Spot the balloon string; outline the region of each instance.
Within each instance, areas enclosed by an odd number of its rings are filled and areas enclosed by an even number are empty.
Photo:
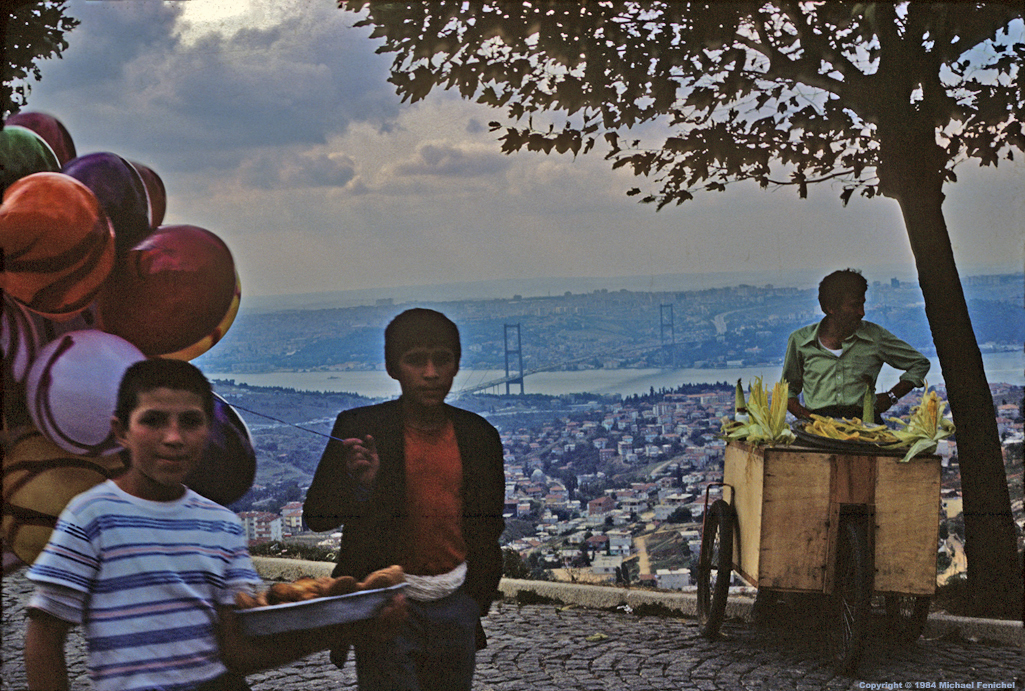
[[[228,403],[231,407],[289,426],[293,427],[297,429],[328,438],[336,441],[343,442],[344,440],[333,435],[302,427],[294,423],[288,422],[272,416],[248,409],[234,403]]]

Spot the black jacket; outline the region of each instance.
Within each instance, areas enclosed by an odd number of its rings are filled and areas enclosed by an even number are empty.
[[[319,464],[304,504],[304,520],[313,531],[326,531],[344,525],[336,575],[350,575],[360,580],[373,571],[403,562],[410,549],[405,482],[404,431],[399,399],[384,403],[345,411],[337,417],[332,433]],[[496,594],[502,570],[502,556],[499,539],[504,529],[504,486],[503,450],[497,429],[477,414],[447,405],[446,410],[453,423],[462,463],[462,532],[467,548],[466,592],[479,604],[482,617],[487,613]],[[341,439],[356,437],[362,439],[368,435],[375,439],[381,464],[369,500],[358,501],[356,495],[357,483],[348,474],[343,464]]]

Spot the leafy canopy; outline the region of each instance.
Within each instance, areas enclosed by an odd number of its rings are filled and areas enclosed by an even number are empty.
[[[342,8],[365,13],[356,26],[373,26],[372,38],[385,39],[378,52],[395,54],[390,80],[404,100],[420,101],[435,87],[457,89],[462,97],[505,110],[513,121],[527,126],[504,126],[503,150],[585,153],[604,140],[613,168],[628,166],[636,175],[651,176],[659,188],[641,199],[662,206],[689,200],[697,189],[721,191],[729,181],[751,179],[762,185],[795,184],[803,198],[811,181],[840,180],[844,204],[856,190],[868,197],[888,191],[880,186],[880,143],[877,129],[880,123],[928,122],[940,147],[930,163],[952,182],[956,164],[971,157],[988,166],[1025,148],[1021,64],[1025,55],[1020,3],[660,2],[498,2],[491,0],[443,0],[427,3],[342,1]],[[559,112],[564,122],[535,127],[534,115]]]
[[[59,57],[69,45],[63,35],[79,25],[79,20],[65,15],[65,1],[32,2],[25,0],[4,0],[0,18],[0,38],[4,45],[4,62],[0,67],[2,79],[0,86],[0,118],[16,112],[26,105],[30,88],[29,79],[40,81],[41,71],[38,64],[39,60]]]

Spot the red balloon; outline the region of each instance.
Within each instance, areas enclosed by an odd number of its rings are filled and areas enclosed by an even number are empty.
[[[139,174],[144,184],[148,203],[148,216],[151,228],[155,229],[161,225],[166,211],[166,191],[161,178],[150,168],[137,162],[129,161]]]
[[[226,244],[212,232],[192,225],[161,226],[130,250],[118,263],[100,294],[98,302],[98,315],[101,328],[134,344],[149,357],[176,352],[196,343],[213,331],[226,315],[233,299],[236,285],[236,276],[233,258]]]
[[[58,164],[62,166],[77,156],[76,150],[71,135],[65,127],[57,118],[45,113],[24,111],[9,116],[4,125],[18,125],[34,131],[42,137],[50,147],[57,158]]]
[[[228,310],[223,319],[213,331],[198,342],[184,349],[170,353],[164,354],[160,356],[168,359],[191,360],[201,355],[218,343],[230,327],[237,315],[240,306],[241,296],[241,288],[240,279],[236,273],[236,285],[234,295]]]
[[[0,277],[0,289],[34,311],[55,318],[68,317],[84,310],[95,298],[114,265],[114,231],[94,194],[83,184],[64,174],[53,172],[40,172],[19,179],[7,189],[0,207],[0,243],[6,263]]]

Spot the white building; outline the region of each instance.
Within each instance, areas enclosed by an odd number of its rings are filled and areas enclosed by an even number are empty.
[[[659,589],[674,590],[680,590],[691,585],[691,575],[689,569],[657,569],[656,576]]]
[[[248,542],[261,542],[281,540],[283,536],[283,521],[280,515],[267,512],[255,511],[250,511],[237,514],[242,522]]]
[[[596,575],[608,576],[615,577],[616,569],[622,566],[623,561],[623,557],[619,555],[612,555],[596,554],[592,562],[591,568],[591,572]]]
[[[290,535],[295,535],[302,532],[302,526],[303,506],[302,502],[291,502],[282,506],[281,514],[283,525],[283,532]]]
[[[632,550],[633,538],[629,531],[618,531],[614,530],[605,532],[609,539],[609,551],[611,555],[629,556]]]

